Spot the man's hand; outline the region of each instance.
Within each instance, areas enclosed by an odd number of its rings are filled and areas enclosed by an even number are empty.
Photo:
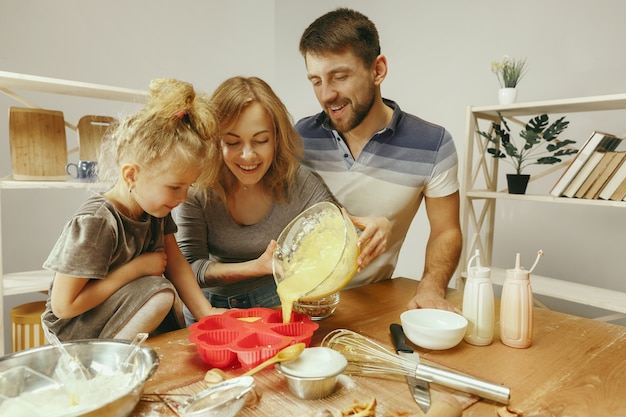
[[[387,249],[387,244],[391,231],[391,222],[385,217],[359,217],[350,215],[345,209],[342,209],[349,217],[355,226],[359,227],[362,231],[357,243],[360,249],[360,253],[357,261],[360,270],[366,267],[370,262]]]
[[[461,314],[461,311],[455,306],[444,298],[445,296],[445,291],[442,291],[439,286],[433,286],[429,283],[423,280],[419,284],[415,295],[408,303],[406,308],[410,309],[429,308],[446,310]]]

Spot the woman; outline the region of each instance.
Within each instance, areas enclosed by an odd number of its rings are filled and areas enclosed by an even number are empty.
[[[302,140],[294,130],[291,117],[283,104],[268,84],[256,77],[233,77],[223,82],[216,90],[210,100],[216,110],[221,133],[217,146],[219,150],[208,161],[213,176],[210,189],[197,191],[175,211],[178,227],[177,240],[182,252],[188,260],[205,295],[213,307],[232,308],[271,307],[280,305],[272,272],[272,254],[276,244],[275,240],[287,224],[300,213],[317,202],[334,200],[324,183],[313,173],[300,165],[302,154]],[[185,318],[188,325],[195,320],[186,309]]]

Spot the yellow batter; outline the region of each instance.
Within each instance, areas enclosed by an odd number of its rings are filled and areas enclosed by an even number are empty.
[[[283,322],[289,322],[291,317],[293,302],[305,295],[315,288],[334,271],[342,255],[345,242],[345,227],[343,215],[337,210],[330,211],[326,210],[318,214],[319,223],[299,240],[298,246],[290,260],[284,259],[283,263],[284,279],[277,286],[277,292],[281,300],[283,316]],[[345,277],[339,276],[331,278],[337,280],[336,290],[344,285]],[[322,297],[330,294],[315,294]]]

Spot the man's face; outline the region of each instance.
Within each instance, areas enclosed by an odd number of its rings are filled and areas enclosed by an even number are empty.
[[[327,53],[323,55],[315,55],[307,53],[305,58],[308,74],[308,78],[311,82],[316,96],[324,111],[328,116],[334,129],[342,133],[346,133],[358,126],[368,115],[373,105],[376,93],[375,72],[373,68],[366,68],[361,60],[351,52]]]

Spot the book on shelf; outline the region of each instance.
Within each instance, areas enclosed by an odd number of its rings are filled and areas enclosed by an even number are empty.
[[[589,176],[596,167],[600,162],[604,156],[604,152],[598,151],[594,151],[589,157],[582,167],[578,171],[572,180],[566,188],[561,195],[565,197],[574,198],[579,189],[581,188]]]
[[[606,163],[597,177],[582,198],[589,199],[598,199],[601,191],[611,177],[621,165],[626,157],[626,151],[607,151],[603,159],[607,159]]]
[[[613,150],[618,146],[620,139],[611,134],[595,130],[579,149],[570,162],[560,177],[552,188],[550,194],[557,197],[562,196],[567,188],[590,157],[595,151],[600,149],[609,150]]]
[[[626,199],[626,177],[617,188],[611,196],[610,200],[618,201],[622,201]]]
[[[619,167],[618,167],[602,189],[599,194],[599,198],[605,200],[613,200],[620,195],[616,193],[617,189],[626,181],[626,163],[624,160]],[[622,197],[620,200],[624,198]]]

